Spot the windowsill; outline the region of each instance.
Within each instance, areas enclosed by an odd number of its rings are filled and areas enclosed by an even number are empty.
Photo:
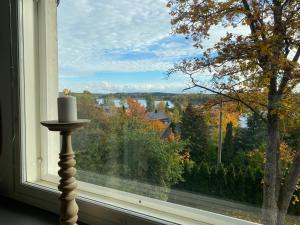
[[[0,196],[0,212],[1,224],[5,224],[24,225],[50,225],[57,224],[59,219],[59,216],[53,213],[31,206],[12,199],[11,198],[7,198]],[[78,225],[85,225],[82,223],[78,222]]]
[[[96,211],[98,207],[117,212],[120,214],[125,214],[136,218],[138,217],[156,224],[181,224],[214,225],[253,225],[258,223],[246,221],[235,218],[193,208],[179,205],[150,198],[138,195],[103,187],[88,183],[78,181],[78,202],[86,202],[95,206],[91,209]],[[42,180],[34,183],[57,193],[57,181],[51,182]],[[101,221],[101,214],[98,218],[94,218],[95,221]],[[53,181],[55,178],[53,175]]]

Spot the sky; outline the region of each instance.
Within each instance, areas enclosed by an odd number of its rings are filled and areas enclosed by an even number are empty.
[[[170,16],[166,4],[166,0],[75,0],[61,0],[58,9],[58,36],[59,58],[59,78],[60,90],[67,88],[74,92],[80,92],[87,90],[96,93],[137,92],[164,92],[181,93],[189,84],[189,79],[182,74],[177,74],[167,78],[166,71],[176,63],[185,58],[202,55],[198,49],[193,48],[191,41],[186,39],[182,36],[171,34]],[[212,31],[211,40],[205,42],[205,47],[211,47],[226,31],[216,26]],[[209,74],[204,74],[202,82],[209,82]],[[199,92],[198,89],[191,92]]]

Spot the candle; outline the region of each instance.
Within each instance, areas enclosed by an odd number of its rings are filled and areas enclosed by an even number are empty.
[[[62,96],[57,98],[58,110],[58,121],[61,122],[68,122],[77,121],[77,106],[76,99],[75,97],[70,95],[70,91],[66,89],[64,91],[64,95]]]

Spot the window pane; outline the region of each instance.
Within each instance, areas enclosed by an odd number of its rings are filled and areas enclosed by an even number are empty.
[[[226,33],[226,29],[220,30],[216,26],[211,33],[211,39],[205,43],[204,50],[193,46],[193,40],[186,39],[184,35],[171,33],[171,21],[170,9],[166,7],[167,2],[162,0],[131,1],[125,0],[113,1],[73,0],[62,0],[59,6],[58,16],[60,92],[67,87],[77,97],[78,109],[78,117],[91,119],[91,124],[86,128],[75,133],[73,137],[73,147],[75,151],[78,171],[77,178],[82,181],[118,190],[230,216],[256,222],[261,222],[261,207],[263,199],[263,182],[266,150],[267,146],[267,126],[257,113],[242,109],[240,105],[198,88],[188,89],[192,85],[190,77],[180,72],[168,76],[167,71],[183,60],[201,56],[201,52],[212,46]],[[280,145],[281,161],[284,169],[288,170],[295,155],[293,148],[294,128],[287,122],[284,128],[280,128],[290,139],[283,140]],[[299,190],[294,191],[285,224],[298,224],[300,215]],[[203,84],[213,87],[210,83],[214,71],[208,71],[195,78]],[[241,28],[238,33],[249,32]]]

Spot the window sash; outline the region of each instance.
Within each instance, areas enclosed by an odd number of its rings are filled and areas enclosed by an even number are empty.
[[[58,94],[57,30],[56,32],[56,0],[18,0],[20,32],[19,38],[20,66],[20,95],[21,137],[16,159],[20,167],[16,172],[14,197],[33,205],[58,213],[60,203],[57,199],[59,195],[56,187],[59,177],[54,175],[57,170],[57,165],[59,149],[59,135],[48,131],[39,124],[41,120],[57,119],[56,99]],[[82,182],[79,182],[79,196],[77,201],[80,209],[79,214],[80,220],[92,224],[99,224],[99,220],[106,224],[115,224],[124,221],[131,225],[140,224],[200,224],[231,225],[236,224],[245,225],[256,224],[250,222],[205,211],[132,194],[119,191]]]

